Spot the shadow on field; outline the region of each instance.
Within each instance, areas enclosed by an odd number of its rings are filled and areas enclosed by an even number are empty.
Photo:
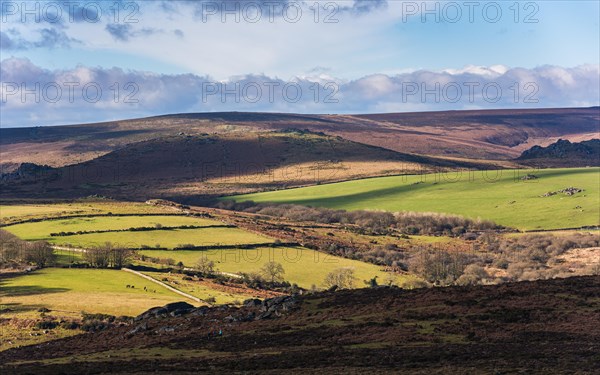
[[[66,292],[71,289],[65,288],[48,288],[40,286],[16,286],[4,287],[3,285],[0,289],[0,297],[9,297],[24,296],[41,294],[45,294]]]
[[[5,280],[0,280],[0,297],[10,297],[25,296],[43,294],[57,293],[66,292],[71,289],[65,288],[59,288],[45,287],[36,285],[20,286],[6,286]]]
[[[367,200],[377,198],[381,198],[387,196],[395,196],[400,193],[411,192],[427,188],[431,188],[431,184],[408,184],[404,182],[403,185],[395,186],[387,188],[369,190],[350,194],[318,198],[296,199],[290,199],[287,203],[303,205],[311,205],[329,207],[335,207],[335,204],[340,203],[342,204],[350,202],[359,202],[363,200]]]
[[[44,306],[40,305],[26,305],[19,303],[0,303],[0,317],[6,314],[10,319],[10,316],[19,313],[25,313],[35,311],[37,311]]]
[[[414,192],[418,190],[430,189],[434,186],[429,183],[426,184],[401,182],[398,186],[394,186],[380,189],[374,189],[341,195],[316,198],[292,199],[284,203],[329,207],[336,207],[337,203],[344,204],[350,202],[357,202],[390,196],[397,199],[397,195],[408,192]],[[522,173],[529,172],[539,176],[539,180],[543,181],[548,178],[559,177],[563,177],[571,175],[592,174],[598,174],[600,171],[598,168],[593,168],[583,169],[580,168],[576,169],[564,169],[548,171],[543,169],[539,170],[534,170],[524,169]],[[489,184],[510,182],[519,183],[524,183],[520,178],[516,179],[513,171],[509,171],[498,180],[488,182]],[[481,178],[482,171],[475,171],[477,178]],[[447,183],[442,183],[437,187],[443,187],[448,184],[452,184],[451,182]],[[395,177],[382,177],[382,179],[395,178]],[[357,190],[361,187],[357,185]]]

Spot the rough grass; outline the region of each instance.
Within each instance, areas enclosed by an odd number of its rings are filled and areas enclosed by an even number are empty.
[[[426,244],[452,244],[459,243],[462,241],[456,238],[445,236],[412,235],[407,238],[400,238],[396,236],[382,235],[373,235],[359,234],[348,231],[338,233],[338,236],[348,240],[351,240],[355,243],[361,243],[368,242],[379,245],[394,244],[401,248],[405,248],[415,246]],[[315,228],[313,230],[323,236],[325,236],[332,231],[328,228]]]
[[[567,169],[480,171],[375,178],[286,190],[236,196],[232,198],[241,201],[292,203],[349,210],[368,209],[378,209],[392,211],[438,212],[492,220],[499,224],[524,230],[569,228],[600,225],[600,168],[573,168]],[[546,192],[559,190],[573,186],[586,190],[571,197],[560,193],[549,197],[540,197]],[[539,179],[526,181],[520,179],[527,174],[534,174]]]
[[[0,305],[10,305],[12,312],[3,313],[2,317],[38,317],[37,309],[44,307],[53,310],[52,315],[79,317],[81,312],[134,316],[139,314],[154,306],[160,306],[170,302],[179,301],[184,298],[158,285],[133,274],[118,270],[72,269],[53,268],[41,270],[25,275],[0,280]],[[125,287],[134,284],[135,289]],[[144,287],[150,290],[144,292]]]
[[[338,257],[308,249],[299,247],[291,248],[270,248],[197,251],[178,251],[144,250],[139,253],[150,257],[171,258],[177,262],[182,261],[186,267],[194,267],[199,259],[204,256],[215,262],[215,267],[218,271],[232,273],[242,273],[259,272],[261,267],[269,261],[274,261],[282,264],[285,271],[284,280],[295,283],[304,288],[310,288],[313,284],[319,287],[324,287],[323,282],[327,274],[335,269],[348,267],[354,269],[356,278],[354,287],[365,287],[363,280],[369,280],[377,275],[379,283],[383,283],[392,274],[382,271],[378,266],[354,260]],[[398,276],[392,275],[398,284],[414,277],[408,276]]]
[[[0,205],[0,218],[12,218],[30,216],[36,216],[60,214],[72,214],[79,213],[82,211],[80,207],[66,204],[55,204],[51,205]]]
[[[21,346],[39,344],[39,343],[71,336],[82,333],[80,330],[76,330],[66,329],[59,326],[51,330],[42,330],[35,328],[35,321],[32,319],[11,319],[11,320],[0,323],[0,352],[7,349]],[[1,304],[0,309],[4,308]]]
[[[176,349],[164,347],[158,348],[131,348],[126,351],[114,350],[109,350],[97,353],[76,355],[66,357],[54,358],[41,361],[45,365],[60,364],[68,364],[72,365],[77,363],[92,362],[105,362],[108,357],[116,361],[122,360],[127,361],[139,360],[146,361],[156,360],[157,356],[163,359],[188,359],[219,358],[236,357],[228,353],[220,353],[203,349]],[[32,363],[34,361],[19,361],[20,364]]]
[[[245,299],[252,298],[262,298],[256,292],[250,289],[245,289],[243,293],[240,289],[235,291],[230,288],[213,284],[209,279],[201,280],[184,280],[184,275],[175,273],[145,272],[144,274],[169,285],[181,291],[201,299],[205,301],[214,298],[216,304],[227,304],[242,303]]]
[[[160,223],[163,227],[188,225],[199,226],[222,225],[224,224],[218,221],[192,217],[182,216],[116,216],[112,217],[102,216],[96,217],[88,217],[74,218],[59,220],[49,220],[40,222],[26,223],[3,227],[7,230],[21,238],[27,240],[47,240],[52,241],[58,239],[50,236],[51,233],[84,231],[103,230],[121,230],[136,227],[152,227]]]

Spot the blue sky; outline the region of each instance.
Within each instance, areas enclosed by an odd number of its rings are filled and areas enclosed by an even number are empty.
[[[483,108],[577,106],[598,105],[598,67],[600,63],[600,1],[511,1],[483,2],[354,0],[332,2],[322,1],[317,12],[313,1],[281,0],[276,7],[267,1],[203,0],[194,2],[143,1],[79,1],[80,7],[70,8],[66,1],[45,1],[24,3],[1,0],[1,16],[2,126],[26,126],[98,121],[174,112],[191,112],[225,110],[344,113]],[[274,99],[249,100],[243,88],[261,87],[266,97],[265,82],[278,82],[282,87],[291,83],[303,89],[301,101],[290,100],[288,93],[276,94]],[[73,102],[67,99],[65,83],[67,78],[83,86],[91,83],[103,89],[103,96],[93,104],[76,94]],[[456,102],[446,89],[465,88],[465,82],[476,82],[480,85],[471,99],[464,91]],[[239,97],[209,90],[220,89],[240,82]],[[487,100],[490,92],[480,92],[487,85],[502,89],[501,99]],[[438,96],[413,93],[415,85],[421,89],[438,89]],[[44,88],[52,90],[60,86],[63,94],[55,102]],[[34,89],[40,83],[40,100],[33,94],[22,95],[23,88]],[[124,102],[122,94],[130,94],[138,102]],[[524,97],[535,92],[534,101],[523,101]],[[115,99],[115,83],[119,85],[119,99]],[[311,84],[317,84],[319,95],[315,96]],[[330,93],[335,101],[323,101]]]

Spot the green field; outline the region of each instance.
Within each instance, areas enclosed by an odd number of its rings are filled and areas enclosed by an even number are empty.
[[[83,261],[83,253],[78,251],[70,250],[53,250],[56,257],[56,266],[68,266],[75,262],[79,262]]]
[[[84,211],[80,207],[64,204],[56,204],[54,205],[0,205],[0,218],[18,217],[29,216],[62,214],[64,215],[80,213]]]
[[[244,201],[290,203],[350,210],[366,209],[396,211],[438,212],[492,220],[499,224],[523,230],[571,228],[600,225],[600,168],[574,168],[569,169],[475,171],[375,178],[293,189],[236,196],[232,198],[238,201]],[[561,190],[568,187],[583,188],[583,192],[568,196],[560,193],[549,197],[541,197],[544,193]],[[528,174],[536,175],[538,179],[525,181],[520,178]]]
[[[390,274],[380,270],[378,266],[359,261],[342,258],[300,247],[284,248],[271,248],[196,251],[185,251],[143,250],[138,253],[151,257],[170,258],[189,267],[194,267],[198,260],[203,256],[215,262],[216,270],[229,273],[242,273],[258,272],[265,263],[272,260],[282,264],[285,271],[284,280],[295,283],[304,288],[310,288],[313,284],[321,288],[323,281],[328,273],[337,268],[349,267],[354,269],[356,278],[355,287],[365,287],[363,280],[367,280],[377,276],[380,283],[384,283]],[[396,281],[402,283],[407,277],[397,276]]]
[[[0,279],[0,305],[8,307],[14,312],[9,314],[22,317],[31,316],[39,316],[37,309],[43,307],[55,310],[54,315],[79,317],[81,312],[134,316],[141,313],[154,306],[161,306],[167,303],[186,299],[158,285],[133,274],[116,270],[50,268],[36,271],[30,274],[9,278]],[[135,289],[125,287],[134,284]],[[151,291],[144,292],[144,286]]]
[[[57,240],[49,235],[52,233],[103,230],[122,230],[134,227],[152,227],[159,224],[165,227],[169,227],[189,225],[198,226],[224,225],[218,221],[201,218],[182,216],[99,216],[95,217],[86,217],[57,220],[49,220],[40,222],[26,223],[3,227],[7,230],[25,240]]]
[[[77,248],[87,248],[101,245],[107,242],[113,243],[114,245],[133,249],[139,248],[145,245],[152,247],[159,245],[164,248],[171,249],[182,244],[192,244],[196,246],[231,245],[266,243],[273,242],[270,238],[251,233],[235,228],[207,228],[203,229],[188,229],[156,230],[141,232],[118,232],[98,233],[80,234],[72,236],[56,237],[51,237],[47,239],[51,244],[58,245],[70,245]],[[27,240],[32,239],[26,236],[21,238]]]
[[[70,245],[77,248],[87,248],[101,245],[107,242],[110,242],[117,246],[128,248],[139,248],[145,245],[152,247],[157,246],[170,249],[182,244],[192,244],[196,246],[231,245],[250,244],[254,244],[274,242],[272,239],[248,232],[235,228],[204,228],[202,229],[189,229],[159,230],[132,232],[118,232],[96,233],[59,237],[50,237],[49,242],[56,245]]]
[[[143,246],[153,247],[158,246],[171,249],[182,244],[192,244],[196,246],[231,245],[269,243],[275,241],[270,238],[235,228],[219,227],[213,227],[190,229],[160,229],[145,231],[130,231],[80,234],[65,236],[50,236],[50,233],[98,230],[120,230],[132,227],[140,227],[153,226],[158,223],[165,227],[172,226],[192,225],[199,226],[224,225],[222,222],[200,218],[181,216],[113,216],[109,217],[88,217],[46,221],[11,225],[2,228],[25,240],[45,240],[55,245],[70,245],[77,248],[85,248],[101,245],[107,242],[111,242],[117,246],[132,248],[139,248]]]

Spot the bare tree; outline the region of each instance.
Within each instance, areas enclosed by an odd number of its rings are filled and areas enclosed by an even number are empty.
[[[48,265],[53,263],[55,259],[55,255],[52,248],[47,242],[43,241],[39,241],[32,243],[27,246],[27,253],[26,260],[32,263],[35,263],[38,267],[42,268]]]
[[[125,248],[110,248],[110,253],[109,251],[110,257],[109,262],[111,266],[117,268],[121,268],[125,266],[131,259],[134,254],[133,250]]]
[[[325,287],[331,287],[336,286],[341,289],[345,289],[352,288],[354,284],[355,278],[354,273],[354,269],[350,268],[339,268],[334,270],[327,275],[324,281]]]
[[[285,270],[281,264],[273,261],[265,263],[261,269],[261,273],[265,276],[266,279],[273,283],[277,281],[283,281],[283,274],[285,274]]]
[[[7,262],[16,262],[24,260],[26,247],[27,244],[16,236],[6,230],[0,229],[0,263]]]
[[[107,268],[110,263],[110,255],[112,244],[108,242],[104,244],[105,245],[89,248],[84,254],[84,258],[91,266],[99,268]]]
[[[214,261],[210,260],[206,257],[202,256],[198,261],[196,265],[196,267],[202,274],[207,275],[211,275],[214,273],[214,269],[215,265]]]

